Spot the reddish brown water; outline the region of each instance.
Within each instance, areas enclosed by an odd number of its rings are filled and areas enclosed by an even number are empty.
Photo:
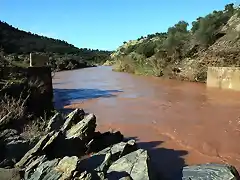
[[[57,107],[63,106],[66,108],[84,108],[85,111],[94,113],[97,117],[98,129],[102,131],[111,129],[120,130],[127,137],[135,137],[142,148],[148,149],[160,171],[171,173],[176,172],[184,166],[199,163],[215,162],[222,163],[229,163],[234,165],[240,170],[240,92],[226,91],[215,89],[207,89],[205,84],[194,83],[160,79],[160,78],[137,76],[131,74],[112,72],[110,67],[98,67],[79,70],[62,72],[57,73],[54,78],[55,98]]]

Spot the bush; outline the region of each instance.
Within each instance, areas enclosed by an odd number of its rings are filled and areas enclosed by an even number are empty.
[[[21,135],[24,139],[28,139],[32,140],[33,138],[33,140],[38,137],[40,137],[46,134],[45,129],[48,121],[46,119],[42,120],[41,118],[37,118],[34,120],[30,121],[24,125],[21,131]]]
[[[0,103],[0,118],[1,122],[0,125],[0,129],[8,127],[11,125],[21,124],[24,119],[26,116],[26,106],[25,104],[26,100],[24,100],[21,98],[17,99],[17,100],[12,97],[6,95],[2,97]]]
[[[135,72],[135,68],[134,61],[130,56],[125,56],[127,57],[121,57],[117,59],[115,64],[113,68],[113,70],[122,72],[126,72],[133,73]]]
[[[147,59],[148,58],[154,55],[155,51],[155,49],[157,46],[155,42],[149,41],[145,43],[142,43],[137,46],[135,51],[140,54],[144,55]]]

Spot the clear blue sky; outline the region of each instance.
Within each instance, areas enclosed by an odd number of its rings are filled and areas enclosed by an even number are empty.
[[[226,4],[231,3],[239,3],[240,0],[0,0],[0,20],[4,21],[20,29],[64,40],[78,47],[83,47],[97,49],[115,50],[124,41],[132,40],[147,34],[166,31],[168,27],[173,25],[180,20],[185,20],[191,22],[200,16],[203,16],[214,10],[218,10],[223,9]]]

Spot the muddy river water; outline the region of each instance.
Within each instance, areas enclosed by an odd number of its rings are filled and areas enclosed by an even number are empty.
[[[82,108],[87,112],[94,113],[97,117],[98,130],[102,131],[111,130],[119,130],[123,133],[125,137],[135,138],[138,142],[141,148],[148,149],[156,166],[164,173],[174,173],[179,171],[183,166],[188,165],[211,162],[224,163],[229,163],[240,169],[240,92],[206,88],[205,84],[166,80],[160,78],[139,76],[123,73],[113,72],[110,67],[97,67],[78,70],[59,72],[54,76],[53,82],[55,97],[56,108]]]

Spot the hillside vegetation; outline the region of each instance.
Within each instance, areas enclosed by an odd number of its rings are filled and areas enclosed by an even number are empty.
[[[59,70],[63,70],[79,68],[93,65],[102,63],[108,59],[111,52],[107,51],[95,50],[84,48],[80,49],[64,41],[37,35],[30,32],[26,32],[18,29],[10,25],[5,22],[0,21],[0,49],[1,55],[7,59],[10,64],[23,65],[29,65],[29,52],[37,52],[49,55],[50,59],[50,63],[54,69]],[[4,60],[0,60],[0,64],[2,64]]]
[[[214,11],[206,16],[197,18],[192,24],[191,29],[188,29],[189,24],[184,21],[180,21],[172,27],[169,27],[167,32],[151,34],[146,37],[141,37],[136,40],[131,40],[128,42],[124,42],[115,52],[111,54],[111,58],[115,63],[114,70],[139,74],[152,75],[191,81],[206,82],[207,66],[239,66],[240,62],[240,13],[239,6],[235,7],[234,4],[229,4],[225,6],[224,10],[218,11]]]

